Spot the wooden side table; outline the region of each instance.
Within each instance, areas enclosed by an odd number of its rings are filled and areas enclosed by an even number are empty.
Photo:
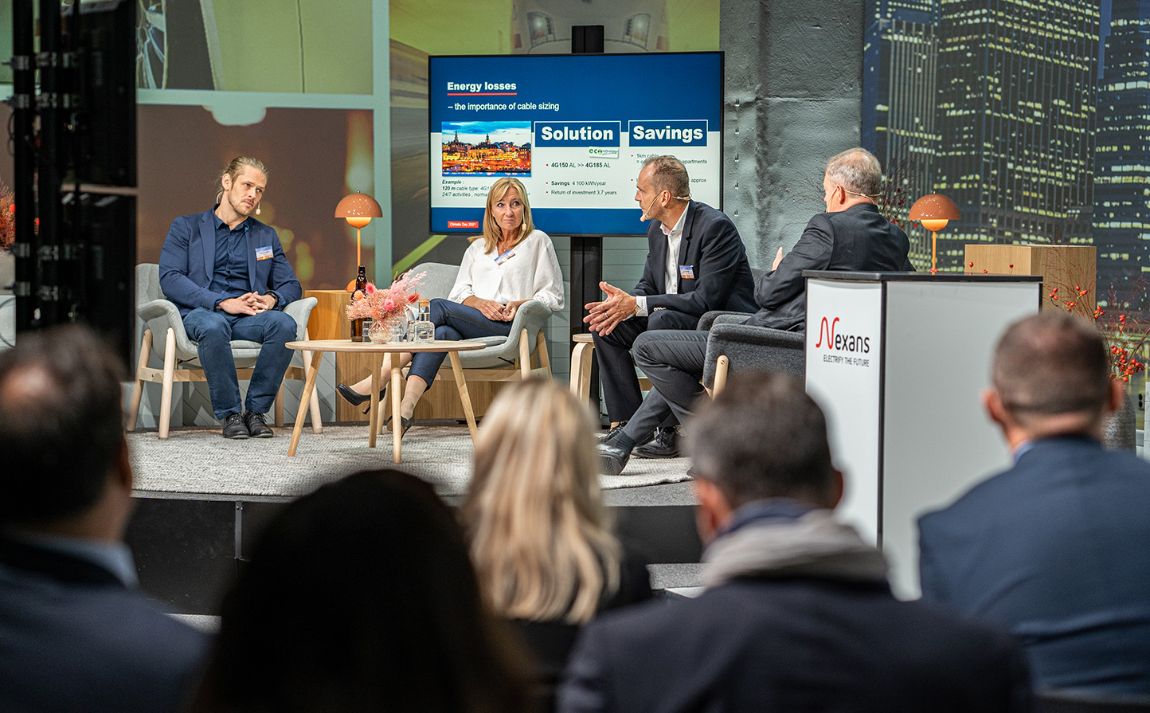
[[[306,290],[305,296],[316,297],[318,302],[310,317],[308,337],[315,340],[350,339],[350,324],[346,316],[345,309],[349,299],[349,293],[340,289]],[[417,407],[415,416],[421,420],[454,419],[467,418],[450,388],[434,388],[428,390]],[[340,352],[335,354],[335,383],[356,383],[367,374],[372,363],[377,363],[369,353]],[[482,416],[504,384],[491,382],[479,382],[469,387],[473,411],[477,416]],[[337,396],[334,400],[335,421],[339,423],[361,423],[368,419],[360,410]],[[443,382],[449,387],[450,378]]]
[[[307,371],[301,403],[306,403],[314,390],[317,372],[324,352],[367,355],[371,360],[370,368],[372,377],[368,446],[374,448],[379,427],[379,407],[380,371],[386,365],[390,367],[392,356],[407,352],[446,352],[449,357],[459,396],[473,443],[477,434],[477,428],[464,374],[458,355],[459,351],[470,351],[484,348],[483,343],[440,340],[421,343],[390,343],[353,342],[348,339],[294,341],[286,343],[287,348],[310,353],[311,358]],[[393,367],[390,371],[390,390],[392,413],[393,463],[401,463],[402,418],[398,418],[400,411],[402,382],[400,369]],[[295,456],[302,429],[303,419],[297,419],[289,446],[288,455]]]

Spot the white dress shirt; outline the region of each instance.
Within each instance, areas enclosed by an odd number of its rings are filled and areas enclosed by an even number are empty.
[[[666,225],[661,223],[660,227],[668,241],[667,253],[665,265],[665,294],[677,294],[679,276],[678,269],[678,254],[687,211],[685,208],[674,226],[669,231]],[[646,296],[636,296],[637,309],[635,316],[648,316]]]
[[[464,254],[455,283],[449,295],[450,300],[461,303],[470,295],[504,304],[518,300],[538,300],[554,313],[561,310],[564,304],[563,279],[553,244],[547,234],[535,229],[521,242],[500,256],[495,249],[485,254],[483,238],[475,239]]]

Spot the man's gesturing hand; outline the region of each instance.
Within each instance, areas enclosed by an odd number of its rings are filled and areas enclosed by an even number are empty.
[[[635,297],[624,291],[606,282],[600,282],[600,288],[605,294],[604,300],[587,304],[588,315],[582,320],[589,325],[590,330],[604,336],[609,335],[620,322],[635,315],[637,305]]]

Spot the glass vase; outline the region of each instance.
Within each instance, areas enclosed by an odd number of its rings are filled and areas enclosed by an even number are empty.
[[[373,322],[368,334],[369,340],[374,343],[394,343],[403,341],[405,334],[405,325],[401,319],[389,319],[387,320],[377,320]]]

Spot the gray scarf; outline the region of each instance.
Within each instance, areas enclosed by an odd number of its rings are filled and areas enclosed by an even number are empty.
[[[757,523],[752,522],[712,542],[703,553],[703,585],[710,588],[742,576],[803,576],[854,581],[886,581],[887,565],[884,557],[875,547],[864,542],[852,526],[835,521],[830,510],[820,509],[811,511],[797,519],[773,519]]]

